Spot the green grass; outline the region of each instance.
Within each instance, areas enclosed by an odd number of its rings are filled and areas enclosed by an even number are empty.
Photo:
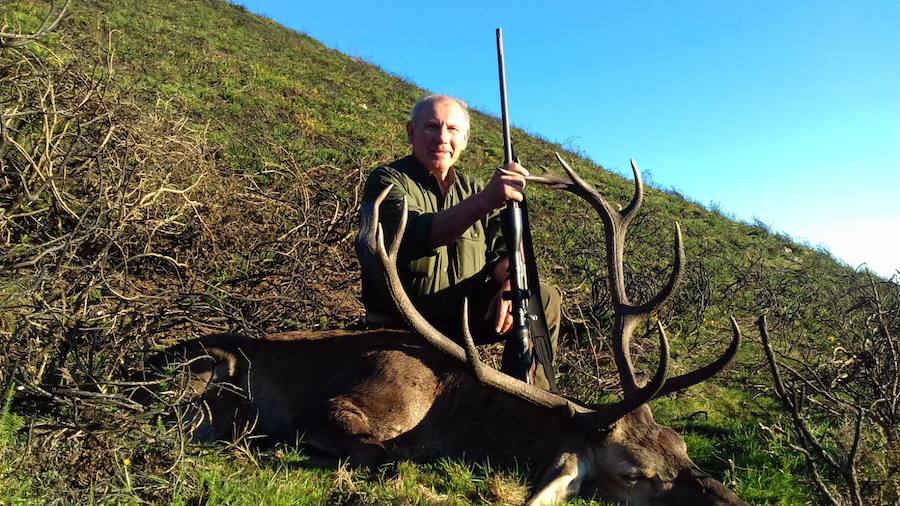
[[[287,446],[267,451],[256,451],[250,454],[214,446],[201,449],[180,462],[174,478],[163,479],[150,476],[132,476],[132,486],[125,484],[105,494],[102,503],[115,504],[140,503],[139,491],[143,487],[168,487],[156,500],[175,505],[200,504],[215,505],[253,504],[294,505],[357,504],[467,504],[483,502],[522,502],[526,489],[521,475],[514,471],[499,471],[486,464],[474,464],[451,460],[441,460],[426,465],[403,461],[386,464],[373,471],[354,470],[338,463],[327,466],[310,463],[310,459],[299,449]]]
[[[667,398],[654,401],[653,408],[657,421],[672,426],[682,435],[688,447],[688,453],[700,467],[718,477],[743,499],[751,504],[774,504],[793,505],[806,504],[813,492],[803,477],[805,464],[802,456],[786,446],[784,435],[774,435],[758,421],[777,409],[774,403],[765,399],[753,399],[745,392],[721,388],[713,385],[700,385],[692,390],[689,395],[675,399]]]
[[[24,450],[24,445],[19,432],[24,425],[24,419],[12,411],[11,407],[15,388],[14,384],[10,384],[3,394],[3,403],[0,409],[0,504],[40,504],[41,502],[35,499],[32,493],[33,484],[30,477],[19,472],[15,464],[17,459]]]

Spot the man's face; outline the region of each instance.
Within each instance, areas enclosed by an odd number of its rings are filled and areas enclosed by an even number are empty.
[[[439,100],[427,105],[419,111],[414,124],[410,122],[406,125],[408,140],[412,147],[414,156],[433,174],[437,176],[443,176],[451,168],[467,145],[468,135],[468,126],[464,112],[456,102],[451,100]]]

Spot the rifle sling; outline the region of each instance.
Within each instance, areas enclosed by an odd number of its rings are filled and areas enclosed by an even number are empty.
[[[528,321],[529,330],[532,340],[536,359],[542,368],[548,381],[551,392],[558,393],[553,367],[553,352],[550,340],[549,330],[544,312],[537,267],[533,247],[527,209],[527,199],[523,199],[520,204],[523,228],[522,239],[522,247],[524,251],[526,275],[529,286],[529,300],[528,305],[529,313],[536,317]]]

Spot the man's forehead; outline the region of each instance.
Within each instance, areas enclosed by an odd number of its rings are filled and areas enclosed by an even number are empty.
[[[465,123],[465,114],[463,109],[456,101],[449,99],[443,99],[432,102],[429,106],[422,109],[418,114],[418,119],[428,123],[437,122],[439,116],[441,116],[440,112],[445,111],[443,119],[450,123]]]

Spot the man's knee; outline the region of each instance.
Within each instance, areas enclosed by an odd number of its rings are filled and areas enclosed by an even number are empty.
[[[540,286],[543,309],[550,341],[552,361],[555,362],[555,358],[557,353],[559,328],[561,317],[561,294],[556,286],[541,281]],[[535,375],[535,385],[545,390],[550,390],[550,382],[546,375],[543,367],[539,365],[536,370]],[[553,370],[552,364],[549,370]]]
[[[550,335],[552,346],[555,354],[557,345],[559,328],[561,317],[561,293],[557,287],[541,281],[540,285],[543,308],[546,321]]]

